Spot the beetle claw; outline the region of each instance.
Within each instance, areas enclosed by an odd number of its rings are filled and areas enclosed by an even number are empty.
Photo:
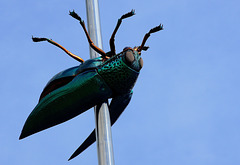
[[[149,46],[143,46],[142,50],[147,51],[149,48]]]
[[[38,42],[45,41],[49,40],[47,38],[43,38],[33,37],[32,35],[32,38],[33,42]]]
[[[123,15],[122,15],[121,19],[124,19],[132,16],[135,15],[135,10],[133,8],[131,11]]]
[[[74,11],[69,11],[69,15],[70,15],[74,18],[80,21],[81,22],[83,22],[80,16],[73,10]]]
[[[131,11],[132,15],[133,15],[137,14],[135,13],[135,9],[132,9]]]
[[[163,25],[161,23],[160,25],[153,28],[148,32],[150,33],[154,33],[158,31],[163,30]]]

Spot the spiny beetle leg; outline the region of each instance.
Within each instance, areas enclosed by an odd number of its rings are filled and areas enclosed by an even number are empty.
[[[104,57],[106,57],[106,53],[101,49],[96,46],[91,39],[88,33],[84,22],[78,14],[73,10],[72,13],[70,10],[69,15],[70,15],[74,18],[80,21],[80,23],[85,33],[89,43],[90,47],[92,47],[96,52],[100,54]]]
[[[135,15],[135,10],[133,8],[131,11],[123,15],[122,15],[121,19],[124,19],[132,16]]]
[[[80,21],[81,26],[84,28],[85,27],[85,23],[84,22],[78,14],[73,10],[72,12],[70,11],[69,10],[69,15],[70,15],[74,18]]]
[[[117,24],[114,30],[109,42],[110,44],[110,51],[109,56],[112,56],[116,54],[115,49],[115,36],[117,31],[120,26],[123,19],[130,17],[134,15],[135,15],[135,10],[132,9],[131,11],[121,16],[120,20],[119,18]]]
[[[158,31],[163,30],[163,25],[161,23],[160,25],[153,28],[148,32],[150,33],[154,33]]]
[[[149,46],[143,46],[142,50],[147,51],[149,48]]]
[[[160,25],[155,27],[151,29],[150,30],[149,32],[145,34],[144,38],[141,45],[138,49],[139,54],[143,49],[144,51],[144,46],[151,33],[154,33],[158,31],[163,30],[163,26],[161,23]]]
[[[43,38],[33,37],[32,35],[32,38],[33,42],[38,42],[45,41],[49,40],[47,38]]]
[[[80,16],[73,10],[74,11],[69,11],[69,15],[70,15],[74,18],[80,21],[81,23],[82,20]]]
[[[84,60],[78,56],[72,53],[59,44],[52,40],[47,38],[44,38],[32,37],[33,42],[36,42],[47,41],[52,44],[58,47],[64,51],[70,56],[76,60],[82,63],[84,62]]]

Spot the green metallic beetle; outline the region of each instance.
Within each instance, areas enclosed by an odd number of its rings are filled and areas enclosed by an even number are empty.
[[[57,43],[52,40],[45,38],[32,38],[34,42],[47,41],[63,50],[72,57],[82,63],[78,66],[70,68],[59,73],[50,80],[42,92],[38,103],[27,119],[25,123],[19,139],[22,139],[33,134],[71,119],[97,105],[97,109],[110,98],[113,98],[109,106],[111,125],[113,125],[129,103],[132,96],[132,90],[138,77],[140,71],[143,65],[143,61],[141,57],[141,51],[149,48],[144,46],[150,34],[161,30],[164,28],[161,24],[146,33],[142,42],[141,46],[132,48],[128,47],[124,48],[123,51],[118,54],[115,53],[115,45],[114,41],[115,35],[123,19],[134,15],[135,13],[133,9],[132,11],[122,16],[118,21],[110,40],[110,52],[106,53],[95,45],[90,38],[85,26],[84,22],[74,11],[70,12],[70,15],[79,21],[84,30],[90,45],[95,51],[101,55],[100,57],[85,61],[81,58],[73,54]],[[69,160],[78,155],[96,141],[95,130],[94,130],[82,144],[74,153]]]

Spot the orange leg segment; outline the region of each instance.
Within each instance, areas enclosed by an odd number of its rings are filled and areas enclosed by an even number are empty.
[[[96,52],[100,54],[104,57],[106,57],[106,53],[101,49],[96,46],[91,39],[86,29],[85,23],[84,22],[81,18],[81,17],[76,14],[78,13],[76,13],[73,11],[68,14],[70,15],[74,18],[80,21],[80,23],[85,33],[89,43],[90,47],[94,49]]]
[[[84,60],[78,56],[72,53],[59,44],[52,40],[47,38],[42,38],[32,37],[32,40],[35,42],[47,41],[52,44],[58,47],[68,54],[70,56],[76,60],[82,63],[84,62]]]

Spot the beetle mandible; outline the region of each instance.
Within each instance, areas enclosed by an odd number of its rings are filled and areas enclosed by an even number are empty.
[[[122,52],[116,54],[115,49],[115,35],[123,19],[133,16],[136,12],[133,10],[125,14],[119,19],[110,39],[110,51],[106,53],[95,45],[92,41],[86,29],[84,21],[73,11],[69,13],[73,18],[78,20],[84,31],[88,40],[90,47],[102,56],[84,61],[83,59],[70,52],[57,43],[50,39],[32,37],[34,42],[46,41],[60,48],[73,58],[82,63],[78,66],[64,70],[53,77],[46,85],[42,92],[38,103],[28,117],[25,123],[19,139],[22,139],[33,134],[69,120],[78,115],[95,106],[97,106],[98,110],[101,104],[110,98],[113,98],[109,106],[111,125],[113,125],[129,103],[133,93],[132,90],[138,77],[140,71],[143,65],[143,61],[141,57],[141,51],[149,49],[145,45],[145,44],[150,34],[164,29],[162,24],[150,30],[144,37],[141,45],[133,48],[129,47],[124,48]],[[82,144],[74,153],[70,158],[71,159],[78,155],[96,141],[95,130],[94,130]]]

